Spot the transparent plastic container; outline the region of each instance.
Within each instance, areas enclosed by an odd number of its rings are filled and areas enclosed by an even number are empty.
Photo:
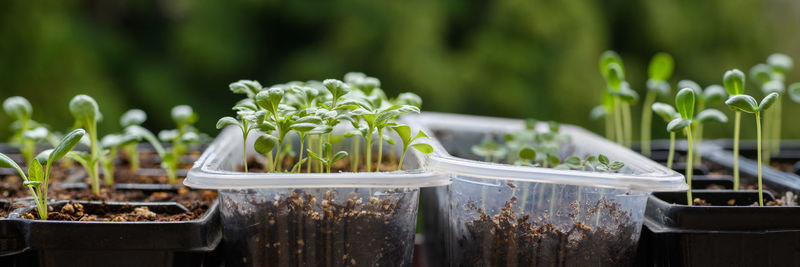
[[[578,127],[562,124],[560,132],[571,136],[570,143],[563,145],[559,155],[562,159],[573,155],[581,157],[602,153],[614,161],[625,162],[625,167],[618,173],[612,173],[527,167],[485,162],[471,152],[471,147],[482,142],[487,136],[501,143],[504,133],[524,128],[524,121],[518,120],[436,113],[424,113],[413,118],[435,136],[444,149],[430,158],[430,167],[433,171],[452,174],[453,182],[449,186],[422,190],[426,236],[426,243],[431,243],[430,250],[445,244],[446,261],[431,259],[436,265],[465,266],[619,266],[633,264],[648,195],[654,191],[675,191],[688,189],[683,176],[630,150],[617,145]],[[536,129],[547,128],[547,124],[539,124]]]
[[[407,152],[402,171],[371,173],[302,173],[298,174],[242,172],[236,171],[242,163],[242,137],[239,129],[229,127],[221,132],[189,172],[184,184],[196,188],[219,189],[221,203],[220,207],[227,266],[411,266],[420,187],[446,185],[450,177],[425,171],[426,157],[411,149]],[[251,146],[258,133],[248,136],[248,155],[257,155]],[[349,151],[349,140],[335,144],[334,151],[342,150]],[[295,147],[300,144],[295,136]],[[390,147],[386,144],[384,151]],[[395,150],[401,149],[397,144]]]

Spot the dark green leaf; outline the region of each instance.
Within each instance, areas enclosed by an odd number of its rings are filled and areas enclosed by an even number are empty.
[[[692,119],[694,115],[694,109],[695,97],[694,90],[690,88],[682,88],[676,96],[676,108],[682,118],[687,119]]]
[[[549,165],[551,166],[555,166],[559,164],[560,164],[560,159],[557,155],[553,154],[547,154],[547,158],[546,159]]]
[[[755,113],[758,109],[758,104],[755,99],[751,96],[747,95],[737,94],[738,95],[733,95],[728,98],[725,103],[733,110],[738,111],[749,113]]]
[[[263,155],[265,155],[271,153],[273,149],[276,145],[278,143],[278,139],[275,137],[271,135],[260,135],[256,140],[254,144],[254,149],[259,153]]]
[[[536,151],[533,149],[529,147],[524,147],[526,148],[521,149],[518,154],[519,158],[531,161],[536,159]]]
[[[604,165],[608,165],[609,163],[609,159],[604,155],[599,153],[598,158],[599,163],[603,164]]]
[[[624,163],[617,161],[615,161],[608,165],[611,170],[618,170],[624,167]]]
[[[59,143],[54,149],[52,153],[48,156],[48,162],[52,164],[54,162],[62,158],[63,157],[77,145],[80,140],[86,133],[83,129],[76,129],[64,136]]]

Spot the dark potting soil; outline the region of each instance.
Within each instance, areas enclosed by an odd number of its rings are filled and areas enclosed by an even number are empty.
[[[140,168],[146,168],[157,169],[161,168],[160,164],[161,160],[160,156],[154,151],[143,151],[140,148],[139,154]],[[179,164],[179,169],[188,169],[192,167],[193,162],[197,160],[203,153],[199,151],[188,151],[182,160]],[[130,161],[127,159],[129,158],[127,154],[124,150],[120,150],[118,159],[117,166],[126,168],[127,170],[130,166]]]
[[[248,258],[232,254],[227,256],[247,264],[270,266],[409,266],[413,248],[413,232],[406,217],[417,210],[409,207],[409,199],[392,197],[362,199],[357,196],[344,200],[335,201],[335,192],[329,191],[322,195],[293,192],[258,205],[260,210],[252,216],[265,216],[268,223],[254,227],[253,231],[261,234],[250,238],[260,247],[253,248],[249,247],[244,250],[256,251]]]
[[[217,192],[210,190],[190,190],[186,187],[182,187],[175,192],[169,191],[163,191],[149,192],[138,190],[115,190],[103,187],[100,191],[100,196],[96,196],[87,188],[74,189],[58,187],[52,187],[48,197],[58,200],[74,200],[97,201],[120,202],[175,202],[179,203],[188,209],[196,216],[202,216],[217,197]]]
[[[114,174],[114,183],[152,184],[167,184],[169,180],[165,170],[161,169],[140,169],[139,172],[134,172],[127,167],[117,167]],[[184,178],[178,178],[176,184],[182,184]],[[101,176],[101,180],[103,179]]]
[[[589,214],[595,213],[598,207],[607,212],[602,218],[600,226],[590,226],[573,218],[572,225],[559,227],[545,222],[543,218],[533,218],[528,214],[517,214],[513,208],[517,201],[516,197],[511,197],[499,214],[490,215],[476,208],[481,216],[466,224],[466,234],[458,237],[458,245],[463,252],[455,265],[464,266],[624,266],[632,264],[636,248],[636,240],[632,239],[638,228],[631,220],[629,213],[621,210],[619,204],[604,200],[595,207],[584,207]],[[577,203],[572,204],[573,209],[578,209]],[[607,220],[612,220],[612,222],[602,223]]]
[[[22,198],[30,196],[30,191],[27,186],[24,185],[22,179],[14,169],[3,169],[0,175],[0,199],[11,200],[18,198]],[[66,167],[60,164],[52,166],[51,174],[49,182],[52,184],[62,182],[85,175],[85,172],[80,167]],[[24,170],[28,169],[25,167],[20,167]]]
[[[48,211],[48,220],[69,221],[113,221],[117,222],[146,221],[187,221],[196,219],[202,216],[202,213],[188,212],[177,213],[158,210],[152,210],[147,206],[126,205],[120,206],[96,205],[83,205],[79,203],[71,202],[64,204],[58,211]],[[39,219],[38,214],[35,209],[21,215],[27,219]]]

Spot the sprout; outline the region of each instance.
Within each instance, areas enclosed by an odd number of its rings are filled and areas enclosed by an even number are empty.
[[[649,78],[646,83],[647,85],[647,93],[643,105],[641,129],[641,151],[643,155],[647,156],[651,155],[650,141],[651,137],[652,112],[651,107],[656,99],[657,95],[668,95],[670,91],[670,87],[668,81],[671,76],[674,69],[674,61],[671,55],[662,52],[656,54],[651,60],[648,69]]]
[[[482,143],[478,145],[472,146],[471,150],[474,154],[479,156],[483,156],[486,162],[496,162],[503,158],[507,153],[506,149],[497,143],[487,137]]]
[[[742,112],[754,114],[756,120],[757,142],[758,177],[759,205],[763,206],[762,172],[761,147],[761,128],[760,113],[767,110],[775,103],[779,100],[779,93],[771,93],[758,103],[752,96],[746,95],[735,95],[730,97],[726,102],[727,105],[737,112]]]
[[[409,147],[412,147],[417,150],[425,154],[429,154],[433,152],[433,149],[431,145],[424,143],[419,143],[413,144],[414,141],[419,138],[425,138],[429,137],[422,131],[419,131],[415,136],[411,137],[411,130],[409,126],[403,125],[393,126],[392,128],[398,135],[402,143],[402,151],[400,159],[398,165],[397,169],[401,170],[405,155]]]
[[[13,96],[6,99],[3,103],[3,109],[8,116],[14,120],[13,124],[19,125],[16,128],[12,137],[12,143],[17,143],[21,153],[25,159],[25,162],[30,162],[33,158],[35,151],[35,139],[25,138],[23,135],[35,126],[31,125],[36,123],[31,120],[32,114],[32,107],[29,101],[23,97],[19,96]]]
[[[638,98],[635,91],[631,90],[628,84],[625,80],[624,69],[622,61],[618,54],[612,51],[606,51],[601,55],[600,62],[600,67],[601,73],[605,79],[607,93],[610,93],[613,98],[611,102],[614,126],[614,131],[616,138],[618,144],[623,144],[629,147],[631,146],[632,132],[630,115],[630,105],[634,103]]]
[[[759,64],[753,67],[750,72],[752,78],[761,88],[762,92],[766,95],[773,93],[783,95],[785,91],[785,75],[793,66],[793,60],[788,56],[784,54],[772,54],[767,59],[765,64]],[[782,102],[780,97],[775,104],[775,108],[765,111],[763,115],[764,121],[764,132],[765,142],[764,149],[764,162],[769,164],[771,156],[780,152],[780,145],[782,122]]]
[[[99,184],[99,178],[98,163],[101,156],[99,142],[98,144],[97,122],[101,116],[97,102],[91,97],[83,94],[74,96],[69,104],[69,109],[76,121],[76,125],[85,129],[89,139],[91,151],[91,154],[82,153],[73,155],[80,155],[80,158],[72,157],[83,165],[89,175],[92,192],[98,197],[100,193]]]
[[[48,216],[48,198],[47,196],[52,163],[64,157],[67,153],[71,151],[74,147],[86,133],[83,129],[76,129],[65,136],[54,149],[47,150],[42,152],[33,160],[29,164],[27,175],[15,162],[4,154],[0,153],[0,168],[14,168],[23,179],[23,184],[29,188],[36,204],[40,219],[47,220]],[[42,162],[45,162],[45,167],[42,166]]]
[[[135,125],[139,126],[145,122],[147,118],[147,116],[145,112],[139,109],[131,109],[126,112],[121,116],[120,121],[120,125],[125,128]],[[127,155],[130,166],[131,171],[136,172],[140,169],[140,160],[138,150],[138,142],[131,142],[122,145],[122,149],[124,150]]]
[[[103,168],[104,174],[104,181],[107,186],[114,184],[114,159],[116,158],[118,147],[130,144],[137,144],[139,140],[139,137],[133,135],[121,134],[122,135],[114,134],[110,134],[105,136],[101,139],[100,143],[104,150],[102,152],[99,160],[100,164]]]
[[[737,69],[726,71],[723,77],[723,81],[724,87],[729,96],[729,99],[734,96],[739,95],[744,93],[745,76],[741,71]],[[739,187],[739,145],[741,113],[742,112],[734,110],[735,114],[734,125],[734,135],[733,146],[734,165],[733,169],[734,183],[733,189],[738,191]]]
[[[671,132],[677,132],[682,130],[687,137],[688,145],[688,154],[686,160],[686,168],[685,173],[689,187],[687,191],[687,205],[692,205],[692,196],[691,189],[694,157],[693,156],[694,149],[693,148],[694,143],[691,126],[694,117],[695,99],[695,93],[694,89],[688,87],[680,90],[676,96],[676,104],[675,106],[680,116],[681,117],[671,120],[666,129]]]

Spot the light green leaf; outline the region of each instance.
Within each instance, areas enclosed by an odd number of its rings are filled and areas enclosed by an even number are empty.
[[[660,116],[662,118],[667,122],[669,122],[676,118],[680,117],[680,114],[670,105],[664,103],[658,102],[654,103],[653,102],[652,108],[653,112]]]
[[[127,127],[131,125],[140,125],[146,121],[147,117],[146,113],[140,109],[132,109],[127,111],[122,115],[120,119],[120,123],[122,127]]]
[[[259,153],[263,155],[265,155],[271,153],[273,149],[276,145],[278,143],[278,139],[274,136],[270,135],[260,135],[256,140],[254,144],[254,149]]]
[[[80,140],[86,133],[83,129],[76,129],[64,136],[59,143],[53,150],[53,152],[49,155],[48,160],[49,163],[55,162],[63,157],[74,148],[74,146],[78,144]]]
[[[331,164],[333,164],[342,159],[348,156],[348,153],[345,151],[340,151],[338,152],[332,156],[331,160]]]
[[[798,103],[800,103],[800,83],[794,83],[790,85],[788,90],[788,94],[792,100]]]
[[[601,54],[599,65],[600,65],[601,74],[608,79],[610,65],[613,63],[617,64],[619,66],[619,70],[624,78],[624,65],[622,61],[620,56],[615,52],[610,50],[607,50]]]
[[[34,160],[28,165],[30,165],[28,169],[28,176],[29,180],[36,181],[43,181],[44,179],[44,172],[43,168],[41,164],[38,160]]]
[[[197,121],[197,115],[190,106],[186,105],[179,105],[172,108],[171,112],[171,116],[173,120],[179,125],[183,125],[192,124]]]
[[[607,115],[606,112],[605,107],[601,105],[598,105],[591,110],[590,114],[590,118],[593,120],[597,120],[603,118]]]
[[[675,107],[683,119],[692,119],[694,115],[694,109],[695,97],[694,90],[690,88],[682,88],[676,96],[676,103]]]
[[[521,149],[518,154],[519,158],[531,161],[536,159],[536,151],[532,148],[528,147],[524,147],[526,148]]]
[[[749,73],[751,78],[759,84],[762,85],[772,79],[771,75],[772,71],[772,67],[768,65],[764,64],[757,64],[751,68]]]
[[[624,80],[624,77],[622,73],[621,67],[616,63],[610,63],[608,66],[608,74],[606,78],[608,85],[612,91],[616,91],[620,90],[621,85]]]
[[[758,105],[756,101],[752,96],[739,94],[737,95],[733,95],[728,98],[725,103],[733,110],[738,111],[749,113],[754,113],[759,110]]]
[[[97,103],[94,99],[86,95],[80,94],[72,98],[69,104],[70,111],[74,117],[78,120],[85,120],[91,122],[93,122],[97,120],[100,113]]]
[[[762,85],[762,92],[766,94],[774,93],[783,94],[785,90],[785,88],[783,82],[776,80],[770,80]]]
[[[694,91],[695,95],[701,95],[702,93],[702,87],[698,84],[695,82],[691,80],[682,80],[678,82],[677,86],[679,89],[688,88],[692,89]]]
[[[661,52],[656,54],[651,60],[648,68],[649,78],[654,80],[665,81],[669,79],[672,74],[674,67],[674,61],[671,55]]]
[[[727,121],[727,116],[723,113],[720,111],[716,109],[708,109],[701,111],[697,116],[694,121],[698,122],[699,123],[703,123],[710,120],[716,121],[722,123],[726,123]]]
[[[660,95],[665,96],[669,95],[671,89],[669,83],[665,81],[661,81],[650,79],[648,79],[646,83],[648,90],[657,92]]]
[[[727,96],[725,89],[722,86],[714,84],[716,85],[711,85],[706,88],[702,93],[703,97],[702,96],[703,100],[706,105],[712,105],[724,101]]]
[[[617,161],[615,161],[608,165],[611,170],[618,170],[624,167],[624,163]]]
[[[769,108],[777,101],[779,100],[779,94],[773,92],[768,95],[764,98],[762,99],[758,107],[758,110],[761,111],[767,110]]]
[[[23,120],[30,119],[32,112],[32,107],[29,101],[23,97],[19,96],[12,96],[3,101],[3,108],[6,114],[10,117],[16,120]]]
[[[307,149],[307,152],[310,157],[322,162],[326,164],[327,166],[327,161],[310,149]]]
[[[791,69],[793,66],[793,62],[792,58],[787,55],[779,53],[771,54],[767,59],[767,63],[774,68],[774,69],[784,73]]]
[[[745,89],[744,88],[745,76],[741,71],[737,69],[726,71],[723,77],[723,83],[726,90],[730,96],[736,95],[743,94]]]
[[[667,126],[667,130],[670,132],[677,132],[685,128],[691,124],[691,120],[686,119],[682,118],[677,118],[671,121],[670,121],[668,125]]]
[[[405,125],[399,125],[391,128],[398,134],[403,143],[408,143],[406,142],[410,141],[411,135],[411,130],[409,126]]]
[[[13,168],[17,170],[20,174],[20,175],[24,177],[24,173],[17,163],[6,155],[1,153],[0,154],[0,168]]]
[[[234,125],[239,126],[239,121],[234,118],[227,116],[226,117],[220,118],[216,124],[216,128],[218,129],[222,129],[228,126]]]
[[[429,154],[433,152],[434,150],[432,146],[428,144],[424,143],[416,143],[418,144],[413,144],[412,147],[425,154]]]

